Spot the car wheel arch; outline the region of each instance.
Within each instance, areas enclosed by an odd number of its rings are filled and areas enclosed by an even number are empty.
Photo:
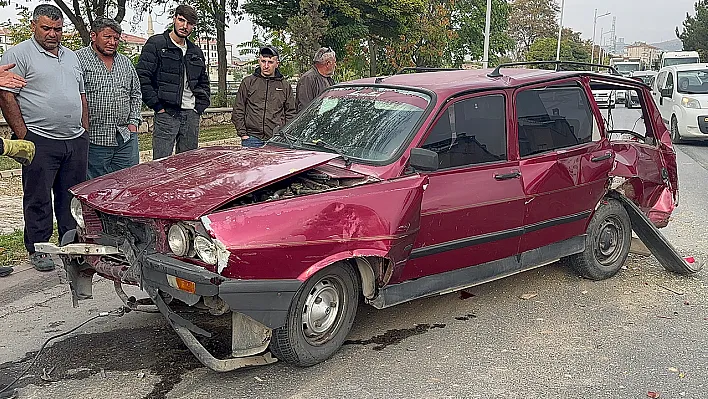
[[[354,251],[349,251],[330,256],[314,264],[298,276],[297,279],[304,282],[319,271],[338,262],[348,262],[353,266],[360,278],[362,294],[366,299],[373,299],[378,293],[378,282],[381,281],[385,283],[390,278],[392,261],[384,252],[377,250],[356,250]]]

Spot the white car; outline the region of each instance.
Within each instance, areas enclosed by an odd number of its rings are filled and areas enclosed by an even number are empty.
[[[672,139],[675,143],[679,142],[683,139],[702,140],[708,139],[708,64],[702,63],[698,64],[685,64],[666,67],[660,70],[652,87],[652,93],[660,111],[662,118],[671,131]]]
[[[631,74],[631,78],[639,80],[653,88],[655,78],[658,72],[654,71],[636,71]],[[625,94],[626,100],[624,105],[628,108],[632,108],[636,105],[639,106],[639,97],[638,93],[634,90],[628,90]]]
[[[595,101],[599,107],[614,107],[616,104],[616,91],[612,90],[593,90],[593,96]]]

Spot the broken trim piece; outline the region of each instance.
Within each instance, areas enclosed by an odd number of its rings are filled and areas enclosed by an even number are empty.
[[[261,355],[239,358],[219,359],[215,358],[196,338],[191,330],[191,326],[182,326],[175,322],[175,316],[181,318],[169,309],[160,295],[157,289],[148,288],[147,291],[152,299],[155,303],[160,311],[190,351],[203,365],[216,372],[226,372],[246,367],[265,365],[278,361],[268,352]]]
[[[689,263],[684,259],[654,225],[648,217],[627,197],[615,191],[610,191],[607,195],[621,202],[629,214],[633,229],[640,239],[665,269],[671,272],[684,275],[693,274],[701,270],[703,266],[703,262]]]

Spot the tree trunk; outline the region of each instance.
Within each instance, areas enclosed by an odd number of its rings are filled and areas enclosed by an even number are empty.
[[[377,47],[377,43],[373,37],[369,37],[368,41],[369,45],[370,70],[370,77],[374,77],[378,75],[377,58],[376,56],[378,51]]]
[[[215,13],[217,29],[216,28],[218,73],[218,91],[219,97],[226,101],[226,80],[229,62],[231,61],[227,59],[225,35],[226,25],[226,0],[219,0],[219,7]]]

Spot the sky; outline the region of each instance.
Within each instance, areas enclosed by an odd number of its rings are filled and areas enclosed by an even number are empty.
[[[632,43],[638,41],[653,43],[669,40],[676,38],[674,31],[677,26],[681,27],[687,12],[694,14],[694,0],[671,0],[667,1],[647,0],[565,0],[565,8],[563,20],[563,26],[581,32],[583,38],[588,39],[592,38],[594,9],[598,8],[598,16],[607,12],[612,14],[598,19],[596,31],[596,42],[600,43],[600,36],[603,29],[606,33],[612,28],[612,18],[616,16],[616,29],[618,38],[625,38],[625,43]],[[250,21],[244,20],[237,24],[232,24],[228,29],[226,35],[227,41],[234,44],[242,43],[251,39],[253,32],[253,26]],[[130,22],[134,15],[132,11],[128,11],[123,26],[124,30],[128,33],[145,36],[147,17],[145,16],[140,24],[133,27]],[[156,12],[153,16],[155,32],[162,32],[169,22],[169,18]],[[11,6],[0,10],[2,14],[1,20],[16,20],[15,12]],[[36,0],[12,0],[12,3],[24,4],[31,8],[40,3]],[[609,40],[608,34],[605,40]]]

